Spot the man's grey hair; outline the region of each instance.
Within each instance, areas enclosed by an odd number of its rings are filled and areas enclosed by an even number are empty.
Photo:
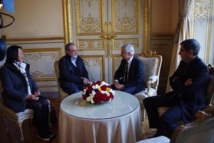
[[[126,44],[121,47],[125,49],[126,53],[130,53],[131,56],[133,56],[135,52],[134,50],[134,46],[131,44]]]

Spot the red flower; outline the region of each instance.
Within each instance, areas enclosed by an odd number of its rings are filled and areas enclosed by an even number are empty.
[[[92,100],[90,99],[93,98],[92,101],[88,101],[88,102],[93,103],[99,103],[103,102],[110,101],[114,98],[113,91],[111,88],[111,86],[103,81],[96,81],[89,84],[86,86],[85,87],[83,91],[82,98],[87,101],[88,96],[89,98],[89,96],[93,96],[92,97],[88,99],[88,100]],[[92,86],[95,86],[98,85],[98,88],[97,89],[93,89]],[[99,92],[101,91],[99,90],[104,91],[110,93],[108,94]],[[89,95],[93,92],[95,92],[95,95]],[[102,83],[102,87],[101,85]]]

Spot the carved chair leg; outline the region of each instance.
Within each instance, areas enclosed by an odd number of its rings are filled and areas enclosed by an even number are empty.
[[[18,125],[20,132],[20,139],[22,143],[24,143],[24,137],[22,127],[22,123],[19,123]]]

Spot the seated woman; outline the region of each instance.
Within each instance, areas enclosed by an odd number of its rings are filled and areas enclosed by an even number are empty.
[[[55,135],[54,133],[49,130],[49,102],[46,97],[42,96],[36,84],[33,80],[30,74],[29,69],[29,64],[23,62],[23,52],[22,47],[14,45],[13,45],[8,48],[6,62],[1,69],[1,73],[0,73],[3,90],[2,97],[5,105],[12,109],[15,112],[21,112],[25,110],[27,108],[33,109],[34,110],[33,121],[34,124],[37,128],[37,138],[41,139],[45,141],[50,141]]]

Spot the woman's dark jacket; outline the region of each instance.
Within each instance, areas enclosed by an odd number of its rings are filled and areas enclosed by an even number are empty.
[[[15,65],[11,64],[4,64],[0,71],[0,78],[2,83],[3,91],[2,96],[4,104],[14,111],[15,112],[20,112],[25,110],[27,100],[24,98],[28,95],[27,88],[27,84],[25,78]],[[26,66],[26,73],[28,78],[31,91],[33,93],[38,90],[38,88],[36,84],[33,80],[29,72],[29,69],[30,67],[28,63]]]

